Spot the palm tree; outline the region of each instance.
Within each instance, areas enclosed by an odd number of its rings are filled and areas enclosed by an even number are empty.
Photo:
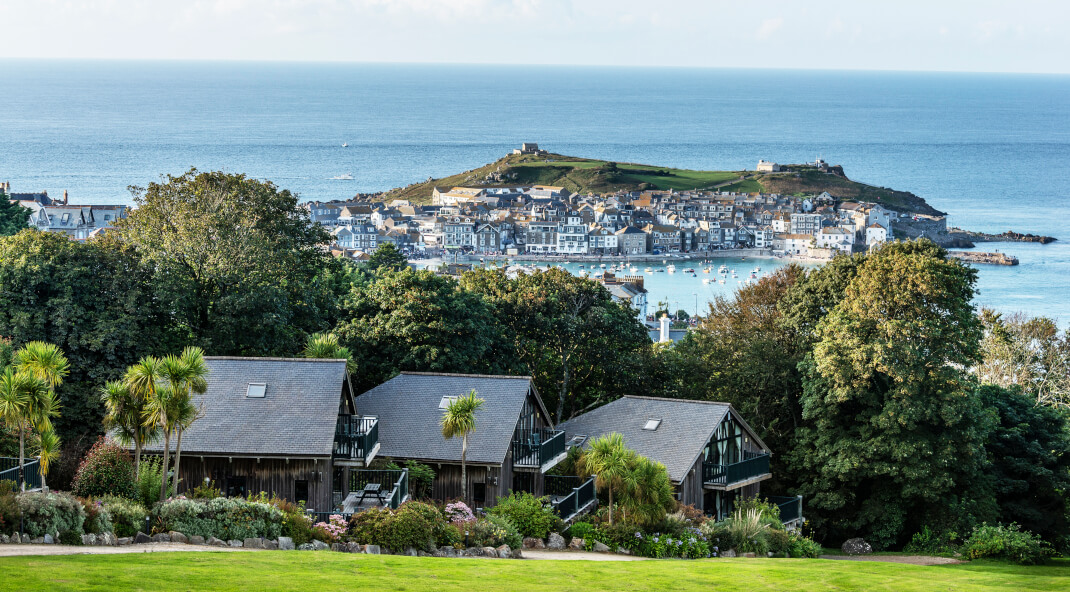
[[[20,422],[20,454],[19,463],[22,480],[21,488],[25,492],[24,465],[25,461],[24,446],[26,429],[34,429],[40,434],[52,430],[51,417],[58,416],[58,402],[55,397],[55,390],[69,373],[69,362],[59,347],[53,344],[40,341],[30,341],[15,352],[12,359],[12,365],[17,373],[28,378],[25,386],[27,397]]]
[[[581,474],[585,476],[595,475],[596,485],[600,490],[608,490],[609,502],[609,522],[613,524],[613,491],[622,487],[629,472],[636,453],[626,448],[621,433],[612,433],[599,437],[592,441],[589,448],[583,452],[579,464]]]
[[[102,387],[100,395],[107,412],[104,420],[106,426],[117,430],[117,438],[124,443],[132,442],[135,449],[135,465],[134,470],[135,476],[139,474],[140,463],[143,444],[152,440],[156,433],[155,426],[146,426],[143,419],[146,411],[146,399],[143,394],[130,387],[127,383],[120,381],[109,381]]]
[[[32,341],[27,343],[14,354],[13,365],[19,373],[25,373],[45,382],[52,391],[63,382],[63,378],[69,374],[69,362],[57,345],[39,341]]]
[[[41,432],[39,436],[40,443],[39,459],[42,491],[47,491],[47,486],[46,477],[53,462],[58,459],[60,451],[60,439],[53,429],[48,429]]]
[[[442,435],[448,440],[458,436],[462,437],[461,470],[462,498],[468,501],[467,494],[466,457],[468,446],[468,435],[475,430],[475,414],[483,405],[485,401],[477,396],[477,392],[473,389],[469,394],[458,397],[449,403],[441,420]]]
[[[304,358],[325,359],[346,359],[347,371],[351,374],[356,372],[356,366],[351,351],[340,344],[337,336],[329,333],[320,333],[309,336],[302,354]]]
[[[17,374],[12,367],[7,367],[0,376],[0,418],[6,425],[18,428],[20,440],[20,479],[21,481],[23,458],[23,421],[29,401],[29,387],[33,379],[28,376]]]
[[[159,360],[158,375],[161,384],[157,385],[154,396],[148,401],[149,421],[159,426],[164,436],[163,466],[164,474],[161,484],[161,501],[166,500],[168,482],[166,477],[170,460],[170,442],[172,433],[181,426],[178,421],[186,414],[187,406],[192,406],[191,397],[192,393],[204,393],[207,387],[206,377],[209,371],[203,359],[203,351],[196,347],[186,347],[180,355],[169,355]],[[178,475],[176,465],[174,475],[176,490]],[[176,450],[176,457],[181,453]],[[196,419],[195,415],[190,421]]]
[[[178,482],[178,477],[180,469],[182,436],[184,430],[189,428],[195,420],[201,418],[201,409],[194,405],[192,399],[188,396],[175,399],[175,406],[171,411],[169,415],[171,418],[176,431],[176,444],[174,464],[174,473],[176,477],[173,481],[172,490],[172,496],[177,496]]]
[[[144,427],[155,431],[160,427],[153,414],[153,404],[158,400],[161,360],[152,356],[147,356],[142,358],[135,364],[129,367],[124,378],[124,383],[131,393],[132,397],[144,401],[144,406],[140,420]],[[165,458],[169,447],[169,442],[165,435],[165,446],[164,450]],[[162,480],[165,484],[167,480],[166,460]]]

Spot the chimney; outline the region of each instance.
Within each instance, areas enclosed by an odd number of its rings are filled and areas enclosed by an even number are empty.
[[[671,341],[670,332],[670,320],[668,315],[663,315],[660,319],[660,336],[659,341],[663,343]]]
[[[63,195],[63,203],[65,206],[68,205],[68,192],[65,188]]]

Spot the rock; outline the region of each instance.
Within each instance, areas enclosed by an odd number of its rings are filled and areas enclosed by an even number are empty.
[[[43,544],[44,542],[44,538],[42,537],[39,537],[31,539],[30,543],[33,544]]]
[[[8,544],[9,539],[7,535],[1,534],[0,535],[0,544]]]
[[[291,537],[282,537],[280,536],[278,540],[278,550],[295,550],[295,546],[293,541]]]
[[[756,558],[756,554],[752,552],[747,552],[742,555],[742,557],[747,558]]]
[[[381,554],[381,547],[378,545],[367,544],[364,551],[367,554]]]
[[[263,548],[266,550],[278,550],[279,546],[277,541],[269,539],[265,539],[263,542]]]
[[[324,550],[328,550],[330,547],[324,542],[317,540],[312,541],[313,549],[319,551]]]
[[[170,542],[171,540],[169,534],[165,533],[158,533],[152,537],[153,542]]]
[[[498,558],[499,556],[497,550],[493,547],[482,547],[483,556],[490,558]]]
[[[98,542],[96,534],[91,533],[87,535],[86,536],[88,540],[84,543],[91,546],[95,546]]]
[[[22,544],[31,544],[32,540],[29,534],[23,533],[22,538]]]
[[[243,540],[243,545],[245,548],[264,549],[263,540],[259,538],[247,538]]]
[[[345,547],[343,544],[339,543],[332,543],[330,546],[330,550],[334,552],[345,552]]]
[[[82,534],[81,536],[82,543],[85,547],[85,545],[90,545],[89,540],[89,536],[91,535],[86,534]]]
[[[55,540],[51,534],[45,534],[43,538],[42,537],[42,542],[45,544],[54,544]]]
[[[363,551],[363,547],[359,543],[353,542],[349,542],[345,544],[346,552],[351,553],[360,553]]]
[[[467,556],[474,557],[480,557],[483,553],[483,549],[479,547],[469,547],[466,551]]]
[[[548,544],[547,542],[546,548],[553,550],[563,550],[566,546],[564,538],[560,534],[556,533],[551,533],[548,539]]]
[[[118,538],[117,543],[118,546],[127,546],[131,544],[132,544],[132,538],[130,537],[120,537],[122,538]]]
[[[507,545],[504,544],[496,548],[497,554],[499,558],[503,558],[507,559],[512,557],[512,549]]]
[[[514,559],[522,559],[523,557],[521,549],[511,549],[511,557]]]
[[[138,532],[133,541],[134,544],[145,544],[153,542],[153,538],[143,532]]]
[[[172,531],[168,533],[168,535],[171,542],[183,544],[189,544],[189,538],[184,534],[176,531]]]
[[[541,549],[545,548],[544,542],[541,538],[531,537],[527,537],[523,539],[523,547],[531,549]]]
[[[206,541],[204,537],[198,535],[194,535],[189,537],[189,544],[196,545],[205,545]]]
[[[729,558],[733,558],[736,557],[736,552],[732,549],[730,549],[725,551],[720,554],[721,557]]]
[[[227,542],[222,540],[215,537],[209,537],[207,544],[211,546],[223,547],[227,547]]]
[[[434,556],[430,553],[422,550],[418,552],[418,556],[421,557],[430,557]]]
[[[606,545],[598,541],[596,541],[593,546],[593,551],[598,552],[609,552],[610,548]]]
[[[584,539],[577,537],[573,537],[570,542],[568,546],[570,550],[585,550],[585,543]]]
[[[239,548],[243,547],[243,541],[241,540],[232,539],[227,541],[227,545],[234,548]]]
[[[627,549],[619,546],[616,552],[617,554],[626,555],[632,555],[631,551]]]
[[[841,549],[845,554],[852,555],[868,554],[872,552],[872,548],[870,544],[866,542],[861,538],[852,538],[845,541],[841,547]]]
[[[418,553],[416,549],[412,547],[408,547],[402,554],[406,556],[414,557],[418,556]]]
[[[305,544],[298,545],[297,550],[302,551],[310,551],[314,549],[313,545],[310,543],[305,543]]]

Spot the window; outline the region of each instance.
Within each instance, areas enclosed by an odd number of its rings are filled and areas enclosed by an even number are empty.
[[[226,493],[227,497],[245,497],[246,493],[246,477],[231,476],[226,477]]]
[[[485,504],[486,498],[486,483],[473,483],[472,493],[473,499],[473,505],[480,508]]]
[[[445,396],[440,400],[439,409],[447,409],[450,403],[457,400],[459,398],[456,396]]]
[[[266,393],[266,383],[249,383],[247,391],[247,398],[264,398]]]
[[[652,431],[657,430],[660,425],[662,421],[661,419],[649,419],[646,423],[643,428],[645,430]]]
[[[296,480],[294,483],[294,502],[304,502],[307,506],[309,495],[309,486],[307,480]]]

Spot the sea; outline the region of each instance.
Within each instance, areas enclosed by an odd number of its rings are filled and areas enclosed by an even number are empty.
[[[1019,257],[1020,266],[980,266],[976,306],[1056,318],[1065,328],[1070,317],[1070,75],[1042,75],[793,70],[145,61],[0,60],[0,181],[10,181],[13,191],[69,192],[71,203],[133,203],[128,186],[141,186],[190,169],[238,171],[297,192],[303,200],[343,199],[471,169],[499,158],[523,142],[537,142],[543,149],[571,155],[699,169],[753,169],[759,159],[795,164],[820,158],[841,165],[851,179],[916,193],[949,215],[950,225],[988,232],[1011,230],[1054,236],[1060,240],[1048,245],[1012,243],[980,244],[977,250],[1000,250]],[[648,281],[651,304],[672,295],[684,310],[701,309],[716,294],[731,294],[736,285],[690,289],[680,274],[654,273]],[[762,269],[770,270],[783,262],[771,259]],[[753,262],[739,262],[748,276]]]

